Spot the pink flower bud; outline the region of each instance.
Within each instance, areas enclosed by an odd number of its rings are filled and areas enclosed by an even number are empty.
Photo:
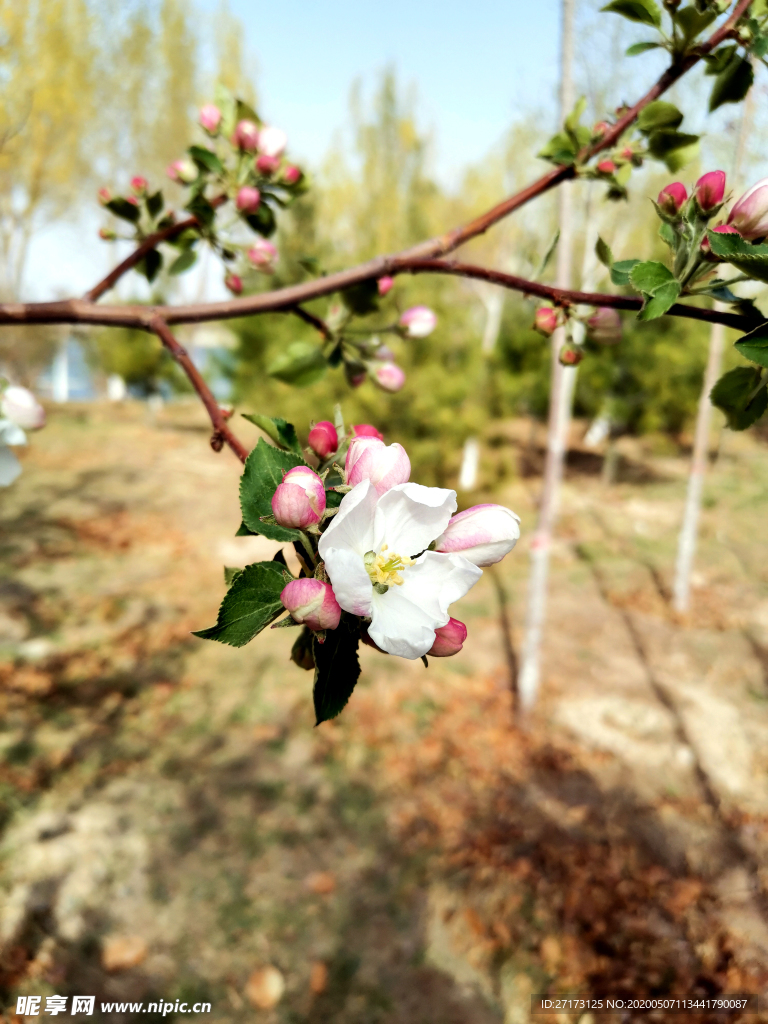
[[[367,377],[367,371],[361,371],[363,372],[351,373],[347,373],[347,380],[350,386],[354,388],[360,387],[365,381]]]
[[[198,168],[191,159],[182,159],[173,162],[166,170],[167,176],[172,180],[185,184],[189,184],[196,180],[198,176]]]
[[[748,189],[732,208],[728,218],[728,224],[733,226],[748,241],[768,235],[768,178],[764,178]]]
[[[451,518],[445,531],[436,542],[436,551],[460,554],[479,567],[488,566],[500,561],[515,545],[520,536],[519,517],[508,508],[494,504],[481,504],[456,514]]]
[[[326,496],[323,482],[313,470],[306,466],[300,466],[288,471],[276,489],[271,502],[273,514],[279,525],[290,528],[302,529],[320,522],[326,507]]]
[[[278,158],[282,157],[287,145],[287,135],[283,130],[270,126],[265,126],[260,130],[258,138],[258,149],[260,154],[271,157]]]
[[[458,653],[462,648],[467,636],[467,627],[461,621],[451,617],[446,625],[435,630],[435,641],[431,649],[427,652],[430,657],[449,657]]]
[[[699,208],[705,213],[711,212],[723,202],[726,180],[725,172],[719,170],[706,173],[697,180],[694,191]]]
[[[535,312],[534,323],[534,327],[538,332],[547,337],[551,336],[558,324],[558,316],[556,310],[550,307],[541,307]]]
[[[391,290],[394,285],[394,279],[390,276],[385,276],[378,279],[377,286],[379,295],[383,297]]]
[[[377,438],[364,436],[355,438],[350,445],[346,459],[345,467],[348,485],[353,486],[366,479],[372,482],[378,494],[382,495],[392,487],[409,481],[411,466],[407,454],[401,445],[394,443],[388,446]]]
[[[274,273],[274,262],[277,256],[277,251],[274,245],[265,239],[258,239],[247,252],[247,257],[251,264],[257,269],[265,273]]]
[[[376,365],[373,375],[376,382],[383,390],[393,393],[399,391],[403,387],[406,378],[403,370],[394,362],[386,361]]]
[[[238,190],[236,198],[236,206],[238,210],[244,213],[249,214],[255,213],[260,204],[261,198],[260,192],[257,188],[250,186],[243,186]]]
[[[719,225],[709,229],[712,233],[733,234],[740,235],[740,232],[736,230],[736,228],[729,224]],[[705,235],[701,243],[701,251],[708,255],[711,251],[711,246],[708,237]],[[717,257],[712,257],[712,259],[717,259]]]
[[[369,424],[358,424],[352,426],[353,436],[356,437],[373,437],[377,438],[383,442],[384,438],[383,434],[374,426]]]
[[[609,307],[600,307],[592,314],[586,322],[589,337],[595,342],[602,345],[611,345],[619,343],[622,337],[622,325],[620,315],[616,309]]]
[[[313,578],[303,578],[290,581],[280,594],[280,600],[296,622],[304,624],[313,631],[336,629],[340,622],[341,609],[329,584]]]
[[[635,155],[634,151],[631,146],[625,146],[621,151],[621,157],[626,160],[631,161]]]
[[[99,189],[97,194],[100,205],[104,205],[109,202],[112,198],[112,193],[110,189],[106,187],[102,187],[104,188]]]
[[[142,176],[133,176],[130,183],[133,192],[138,196],[142,196],[146,193],[148,186],[148,180]]]
[[[127,198],[126,196],[126,201],[132,205],[137,206],[139,205],[138,199],[134,196],[128,196]]]
[[[199,110],[199,122],[205,131],[212,135],[217,134],[222,118],[222,114],[219,108],[213,104],[206,104]]]
[[[259,137],[259,130],[256,124],[248,120],[241,120],[236,127],[232,138],[232,142],[241,149],[248,152],[255,152],[258,147]]]
[[[598,121],[594,126],[592,130],[592,135],[597,138],[601,137],[606,134],[606,132],[610,130],[611,126],[610,124],[604,121]]]
[[[413,338],[423,338],[432,333],[437,323],[437,317],[431,309],[425,306],[416,306],[408,309],[401,316],[399,322],[404,329],[407,336]]]
[[[25,430],[41,429],[45,424],[46,420],[45,411],[32,392],[21,386],[12,385],[7,387],[0,398],[0,415]]]
[[[276,172],[280,165],[279,158],[266,155],[259,155],[255,162],[255,167],[258,172],[266,176],[270,176]]]
[[[617,168],[616,164],[610,159],[601,160],[597,165],[597,171],[603,174],[610,175],[614,174],[616,172]]]
[[[242,279],[237,275],[232,273],[228,273],[225,278],[224,283],[227,289],[232,293],[236,295],[242,294],[243,288],[243,284]]]
[[[659,193],[657,199],[657,203],[661,210],[670,216],[676,216],[688,199],[687,191],[683,183],[678,182],[674,182],[665,186]]]
[[[570,344],[566,344],[561,349],[558,357],[561,364],[565,366],[576,366],[584,359],[584,354],[580,347]]]
[[[338,450],[338,435],[334,424],[328,421],[320,421],[313,426],[309,433],[308,441],[311,449],[320,459],[324,460]]]
[[[112,229],[103,227],[99,231],[99,237],[103,240],[114,241],[117,237],[117,233]]]
[[[298,183],[303,176],[303,173],[299,167],[289,164],[283,169],[282,176],[284,182],[288,185],[293,185]]]

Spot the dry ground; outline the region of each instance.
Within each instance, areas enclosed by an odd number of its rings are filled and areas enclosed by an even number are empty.
[[[627,441],[621,483],[601,485],[594,456],[574,455],[555,554],[542,700],[528,731],[514,729],[496,587],[489,573],[456,612],[469,624],[470,638],[461,656],[422,667],[363,651],[364,677],[342,718],[313,729],[311,678],[286,660],[291,637],[271,632],[239,651],[190,637],[190,630],[212,623],[223,589],[222,568],[268,557],[275,546],[253,538],[236,539],[238,464],[228,453],[212,454],[203,422],[193,406],[175,405],[150,423],[141,406],[59,408],[25,455],[25,473],[0,499],[0,808],[3,826],[0,961],[8,1021],[18,994],[96,994],[99,1000],[210,999],[217,1023],[261,1020],[274,1024],[514,1024],[528,1020],[531,992],[554,991],[614,994],[768,992],[768,548],[765,528],[768,452],[758,440],[728,434],[708,486],[692,616],[681,623],[669,611],[668,591],[684,491],[685,460]],[[526,539],[494,574],[508,594],[515,628],[525,606]],[[536,477],[518,476],[492,495],[520,511],[527,535],[534,521]],[[508,424],[494,443],[503,464],[536,463],[523,424]],[[287,987],[274,1009],[259,1009],[255,970],[277,966]],[[133,1015],[96,1012],[95,1019],[122,1022]]]

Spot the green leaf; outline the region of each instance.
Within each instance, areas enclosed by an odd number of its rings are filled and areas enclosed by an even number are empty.
[[[676,129],[681,124],[684,114],[673,104],[661,99],[651,103],[640,112],[637,122],[640,130],[647,133],[660,129]]]
[[[668,222],[665,221],[661,223],[658,234],[663,241],[674,250],[677,241],[677,237],[673,228]]]
[[[713,53],[707,55],[703,58],[706,64],[705,75],[718,75],[722,73],[731,61],[737,50],[736,44],[721,47]]]
[[[240,568],[233,568],[224,566],[224,575],[225,585],[229,588],[238,576],[242,574],[243,570]]]
[[[290,657],[295,664],[307,671],[316,669],[312,650],[313,644],[313,633],[305,626],[293,644]]]
[[[538,157],[559,165],[570,165],[574,162],[577,152],[572,139],[565,133],[558,133],[550,139],[538,153]]]
[[[632,56],[640,54],[656,48],[660,48],[661,44],[657,42],[645,41],[636,43],[628,47],[624,54],[627,56]]]
[[[600,11],[616,13],[632,21],[648,24],[658,28],[661,24],[661,12],[654,0],[612,0]]]
[[[248,214],[244,218],[250,227],[257,233],[264,237],[268,237],[272,235],[276,229],[277,225],[275,215],[271,207],[263,200],[257,209],[254,213]]]
[[[378,310],[378,288],[377,281],[373,279],[360,282],[341,293],[341,298],[347,308],[357,315],[367,315]]]
[[[281,448],[292,451],[301,456],[302,450],[294,426],[284,419],[277,417],[273,418],[258,414],[242,414],[244,418],[264,431]]]
[[[701,13],[693,6],[689,5],[673,12],[672,16],[675,23],[682,32],[684,49],[702,32],[717,19],[717,10],[711,9]]]
[[[193,633],[200,638],[214,640],[236,647],[243,646],[285,611],[279,596],[285,586],[281,568],[275,562],[262,562],[246,566],[234,579],[220,606],[216,625]]]
[[[564,125],[567,130],[572,132],[576,130],[579,125],[580,120],[586,108],[587,101],[585,96],[580,96],[574,107],[564,120]]]
[[[214,220],[215,216],[215,209],[207,199],[201,194],[196,194],[184,208],[193,215],[203,227],[210,227]]]
[[[243,521],[240,525],[234,536],[253,536],[257,535],[256,532],[249,529]]]
[[[630,283],[636,290],[653,295],[657,289],[675,280],[670,270],[662,263],[655,261],[646,261],[635,264],[629,275]]]
[[[534,276],[534,280],[538,280],[541,276],[549,263],[557,247],[560,236],[559,228],[555,233],[549,246]]]
[[[754,72],[750,60],[735,53],[723,71],[716,77],[710,98],[709,107],[710,112],[727,103],[739,102],[746,96],[754,80]]]
[[[359,619],[343,612],[338,629],[326,631],[325,642],[321,644],[315,635],[313,639],[313,653],[315,664],[315,674],[313,696],[317,725],[338,715],[346,705],[361,673],[357,652],[359,640]]]
[[[238,98],[236,101],[236,117],[237,121],[244,120],[254,121],[259,127],[263,122],[253,107],[243,100]]]
[[[197,254],[194,249],[186,249],[176,258],[169,268],[169,274],[174,275],[179,275],[188,269],[196,262]]]
[[[599,235],[595,247],[595,252],[600,262],[610,270],[614,262],[612,251],[605,241]]]
[[[116,216],[129,222],[136,223],[140,218],[140,208],[122,197],[116,197],[104,204],[106,208]]]
[[[137,264],[135,269],[140,273],[144,275],[149,282],[153,281],[162,267],[163,259],[162,254],[155,249],[151,249]]]
[[[698,152],[699,136],[691,134],[681,133],[674,130],[661,129],[652,132],[649,138],[649,152],[652,157],[664,162],[669,170],[673,173],[694,160]]]
[[[320,348],[314,344],[302,341],[298,341],[291,344],[267,366],[267,373],[272,377],[298,387],[304,387],[312,384],[321,379],[327,370],[327,363]]]
[[[712,252],[721,259],[728,262],[744,273],[757,280],[768,282],[768,244],[752,245],[738,235],[709,231],[708,236]]]
[[[754,393],[760,382],[762,372],[754,367],[739,367],[724,374],[714,386],[710,395],[711,403],[725,413],[730,428],[734,430],[745,430],[760,418],[768,406],[768,397],[765,387]]]
[[[274,540],[291,541],[299,538],[300,531],[262,522],[260,517],[272,515],[271,501],[277,487],[282,481],[285,472],[297,466],[305,464],[302,458],[291,452],[282,451],[266,443],[262,438],[258,442],[247,458],[240,484],[240,499],[243,522],[249,530]]]
[[[768,369],[768,324],[763,324],[736,342],[734,346],[741,355],[752,362]]]
[[[147,197],[145,201],[148,213],[153,220],[156,218],[163,208],[164,202],[162,190],[158,190],[157,192]]]
[[[187,150],[190,156],[199,168],[210,171],[216,174],[223,175],[225,170],[218,156],[210,150],[204,147],[193,145]]]
[[[630,274],[633,268],[641,262],[639,259],[630,259],[628,260],[618,261],[611,266],[611,279],[613,283],[619,286],[626,286],[630,284]]]
[[[645,304],[638,314],[637,319],[641,321],[647,321],[655,319],[663,315],[676,301],[680,294],[681,286],[675,279],[657,287],[653,295],[644,294]]]

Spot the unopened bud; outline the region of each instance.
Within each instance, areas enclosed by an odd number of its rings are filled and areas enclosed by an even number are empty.
[[[278,158],[282,157],[287,145],[287,136],[285,132],[278,128],[270,126],[265,126],[259,131],[258,140],[258,149],[260,154],[271,157]]]
[[[213,104],[206,104],[199,110],[199,122],[205,131],[212,135],[217,134],[219,129],[222,118],[222,114],[219,108]]]
[[[391,290],[394,285],[394,278],[390,276],[385,276],[377,280],[377,287],[379,295],[383,297]]]
[[[130,196],[126,197],[126,202],[127,202],[134,206],[139,206],[139,202],[137,198],[134,196]]]
[[[620,156],[625,160],[629,161],[633,160],[635,155],[634,151],[631,146],[625,146],[621,151]]]
[[[671,217],[676,217],[679,212],[688,199],[687,191],[684,184],[676,181],[665,186],[659,193],[657,199],[657,204],[662,211]]]
[[[259,130],[256,124],[249,120],[241,120],[236,127],[231,141],[242,150],[249,152],[255,152],[258,147],[259,137]]]
[[[25,430],[41,429],[45,424],[46,420],[45,411],[32,392],[21,386],[11,385],[4,390],[0,398],[0,415]]]
[[[275,491],[271,502],[273,514],[279,525],[289,528],[303,529],[320,522],[326,507],[326,496],[323,482],[317,474],[307,466],[300,466],[288,471]]]
[[[190,184],[196,180],[198,176],[198,169],[194,162],[190,159],[180,159],[170,164],[166,171],[167,176],[172,180],[185,184]]]
[[[298,167],[289,163],[283,168],[282,178],[286,185],[294,185],[298,183],[303,176],[302,170]]]
[[[98,200],[101,205],[105,205],[112,200],[112,193],[110,189],[106,187],[102,187],[104,188],[99,189],[97,194],[98,196]]]
[[[716,209],[723,202],[726,182],[725,172],[719,170],[705,173],[696,183],[694,191],[699,208],[704,213],[713,213]]]
[[[404,328],[406,336],[413,338],[423,338],[432,333],[437,323],[436,314],[429,308],[425,306],[416,306],[410,308],[403,313],[399,320],[400,326]]]
[[[386,391],[393,393],[399,391],[403,386],[405,382],[406,376],[403,370],[394,362],[387,361],[376,365],[373,371],[373,377],[379,387]]]
[[[607,175],[614,175],[617,169],[617,165],[610,159],[601,160],[597,165],[597,172]]]
[[[728,223],[746,239],[750,241],[768,235],[768,178],[764,178],[751,187],[734,205],[728,217]]]
[[[112,229],[103,227],[99,231],[99,237],[103,240],[112,241],[117,239],[117,233]]]
[[[550,337],[558,325],[558,316],[556,310],[551,307],[540,307],[536,312],[534,318],[534,329],[546,337]]]
[[[258,156],[255,162],[255,168],[261,175],[270,176],[276,172],[280,165],[280,158],[261,154],[263,155]]]
[[[613,345],[619,343],[622,337],[622,327],[620,315],[617,310],[611,307],[599,307],[589,318],[586,322],[587,331],[591,340],[598,344],[605,345]],[[577,363],[584,356],[581,351]]]
[[[459,554],[477,566],[484,567],[497,563],[514,547],[520,535],[520,519],[518,515],[506,507],[495,504],[480,504],[458,513],[451,518],[444,532],[436,541],[435,548],[438,552],[449,554]]]
[[[261,198],[260,192],[257,188],[250,186],[243,186],[237,191],[236,202],[236,206],[238,210],[244,213],[249,214],[255,213],[260,204]]]
[[[451,617],[446,625],[435,630],[435,640],[432,648],[426,653],[433,657],[449,657],[459,653],[467,637],[467,627],[461,621]]]
[[[372,437],[377,438],[383,442],[384,438],[384,434],[371,424],[357,424],[352,426],[353,437]]]
[[[265,239],[259,239],[247,250],[247,257],[252,266],[264,273],[274,273],[274,265],[277,255],[277,251],[274,245]]]
[[[364,480],[369,479],[380,496],[392,487],[409,481],[411,469],[410,461],[403,447],[396,443],[387,446],[380,439],[368,436],[355,438],[350,445],[347,453],[345,465],[347,484],[354,486]]]
[[[142,196],[146,194],[148,186],[148,180],[142,176],[134,176],[131,180],[130,184],[133,191],[136,196]]]
[[[610,130],[611,126],[608,122],[600,121],[593,126],[592,133],[593,137],[599,138],[606,134]]]
[[[242,279],[237,275],[232,273],[228,273],[225,278],[224,283],[227,289],[232,293],[239,296],[243,290],[243,284]]]
[[[290,581],[280,594],[280,600],[296,622],[304,624],[313,631],[334,629],[338,627],[341,615],[341,609],[330,584],[314,578],[303,578]]]
[[[334,425],[328,421],[320,421],[312,427],[309,433],[308,441],[310,447],[315,454],[323,461],[338,450],[338,434]]]
[[[562,365],[567,366],[576,366],[584,359],[584,354],[580,347],[570,344],[565,344],[561,349],[559,355],[559,360]]]

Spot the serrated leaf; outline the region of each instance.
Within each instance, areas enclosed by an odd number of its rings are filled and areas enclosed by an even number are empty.
[[[285,452],[270,445],[260,438],[256,446],[250,453],[246,461],[240,484],[240,500],[243,522],[249,530],[274,540],[291,541],[299,538],[300,531],[262,522],[260,517],[272,515],[271,500],[277,487],[282,481],[285,472],[297,466],[305,464],[302,458],[291,452]]]
[[[660,129],[652,132],[648,139],[649,152],[651,156],[664,162],[670,171],[675,172],[695,158],[698,152],[699,136],[678,132],[674,130]]]
[[[319,643],[317,637],[313,637],[312,652],[315,663],[315,674],[313,697],[317,725],[338,715],[347,704],[360,675],[360,667],[357,652],[359,641],[359,619],[343,612],[337,629],[327,631],[324,644]]]
[[[739,102],[746,96],[754,80],[754,73],[750,59],[739,56],[736,52],[721,73],[716,77],[710,98],[709,107],[710,112],[727,103]]]
[[[708,231],[708,236],[712,252],[721,259],[728,262],[749,276],[757,280],[768,282],[768,244],[752,245],[737,234],[732,234]]]
[[[674,249],[677,241],[677,237],[673,228],[668,222],[663,221],[660,226],[658,233],[660,237],[670,248]]]
[[[104,204],[106,208],[116,216],[129,222],[136,223],[140,218],[140,208],[123,197],[116,197]]]
[[[217,174],[223,175],[225,169],[218,156],[213,152],[205,147],[193,145],[187,150],[190,156],[199,167]]]
[[[631,56],[638,55],[653,49],[660,48],[661,44],[657,42],[645,41],[636,43],[628,47],[624,54],[627,56]]]
[[[604,240],[599,235],[595,247],[595,252],[597,257],[602,264],[610,270],[614,262],[612,251]]]
[[[768,368],[768,325],[764,324],[737,341],[734,346],[741,355],[752,362],[764,367]]]
[[[174,275],[178,275],[184,272],[193,266],[197,258],[197,252],[192,248],[183,250],[180,254],[174,261],[169,268],[169,274]]]
[[[636,264],[631,270],[629,277],[630,283],[636,290],[653,295],[657,289],[674,280],[674,276],[665,265],[657,261],[644,261]]]
[[[287,346],[286,350],[273,360],[267,367],[267,373],[271,376],[286,383],[299,387],[309,386],[322,378],[327,369],[327,363],[319,347],[309,342],[297,341]]]
[[[156,218],[163,208],[164,202],[163,194],[161,190],[158,191],[147,197],[145,201],[148,213],[153,220]]]
[[[619,286],[626,286],[630,284],[630,273],[634,267],[642,261],[635,259],[630,259],[628,260],[618,261],[613,264],[611,268],[611,279],[613,283]]]
[[[673,104],[662,100],[658,100],[649,104],[639,113],[637,123],[640,130],[647,133],[660,129],[675,129],[681,124],[684,114]]]
[[[163,263],[163,258],[161,253],[155,249],[151,249],[136,265],[136,269],[139,273],[143,274],[150,283],[155,279],[161,268]]]
[[[244,218],[250,227],[257,233],[264,237],[268,237],[272,235],[276,229],[277,223],[274,213],[270,206],[266,202],[262,201],[257,209],[254,213],[248,214]]]
[[[715,385],[710,394],[710,401],[725,414],[730,428],[734,430],[744,430],[756,422],[763,414],[768,406],[768,396],[764,387],[753,395],[761,380],[761,371],[754,367],[739,367],[724,374]]]
[[[644,294],[645,304],[638,314],[637,319],[641,321],[647,321],[655,319],[663,315],[676,301],[680,294],[681,286],[675,279],[657,287],[653,295]]]
[[[234,536],[254,536],[258,534],[248,528],[244,522],[241,522],[239,527]]]
[[[301,456],[302,450],[294,426],[278,416],[274,418],[259,414],[244,414],[243,417],[264,431],[281,448],[292,451]]]
[[[225,567],[224,568],[224,579],[226,587],[230,587],[237,577],[242,574],[243,570],[240,568]]]
[[[616,13],[632,21],[659,27],[661,23],[661,12],[654,0],[613,0],[600,10],[606,12]]]
[[[196,637],[218,641],[236,647],[242,647],[285,611],[279,596],[285,586],[280,568],[274,562],[262,562],[246,566],[233,581],[220,606],[216,625],[193,633]]]

